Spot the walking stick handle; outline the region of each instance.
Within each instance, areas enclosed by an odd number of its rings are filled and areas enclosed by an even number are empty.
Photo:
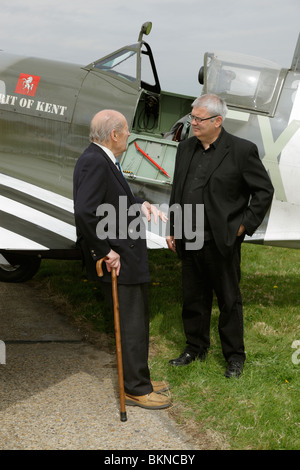
[[[119,307],[117,285],[117,280],[116,269],[112,268],[111,272],[112,286],[112,292],[114,312],[115,337],[116,341],[117,364],[118,370],[119,393],[120,395],[120,418],[122,422],[127,421],[127,417],[125,403],[125,392],[124,388],[123,367],[122,357],[121,342],[120,324],[119,317]],[[97,261],[96,266],[97,274],[99,278],[103,276],[102,262],[107,258],[105,257]]]
[[[106,257],[104,257],[102,258],[98,260],[97,259],[96,265],[96,269],[98,277],[103,277],[103,271],[102,264],[104,260],[105,262]]]

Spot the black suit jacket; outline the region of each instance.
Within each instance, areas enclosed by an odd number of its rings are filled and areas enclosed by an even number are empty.
[[[225,256],[230,255],[236,240],[239,225],[244,224],[247,235],[252,235],[261,223],[271,203],[273,195],[273,187],[269,177],[259,157],[256,145],[248,141],[229,134],[223,129],[217,147],[209,165],[203,191],[204,207],[214,239],[220,252]],[[184,186],[190,163],[196,148],[198,139],[194,136],[179,144],[177,152],[172,192],[170,200],[170,207],[174,204],[181,204]],[[180,256],[183,248],[182,240],[176,240],[176,248]],[[170,235],[174,234],[174,222],[171,216]]]
[[[134,284],[149,282],[149,272],[145,234],[137,238],[137,231],[144,228],[142,223],[139,227],[136,209],[141,207],[133,206],[144,202],[134,197],[125,178],[108,156],[98,145],[91,143],[79,158],[74,169],[73,183],[74,210],[77,233],[77,242],[81,249],[89,278],[97,280],[96,261],[108,254],[111,248],[120,255],[121,268],[117,283],[126,284]],[[104,267],[104,281],[110,281],[110,275]],[[131,225],[135,229],[138,225],[138,230],[130,230]],[[115,218],[112,212],[115,211]]]

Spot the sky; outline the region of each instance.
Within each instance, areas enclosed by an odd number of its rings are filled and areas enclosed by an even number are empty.
[[[277,63],[284,68],[290,67],[299,33],[300,0],[215,0],[210,2],[206,0],[48,0],[1,0],[0,9],[0,48],[6,52],[69,62],[86,65],[126,45],[137,42],[141,25],[146,21],[152,21],[152,30],[149,36],[144,36],[144,40],[151,46],[154,57],[162,90],[195,96],[201,94],[201,87],[198,82],[198,72],[203,62],[204,52],[231,51],[261,57]]]

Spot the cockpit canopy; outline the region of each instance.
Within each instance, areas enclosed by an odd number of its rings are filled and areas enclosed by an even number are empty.
[[[137,89],[143,88],[146,90],[156,93],[160,93],[160,86],[155,64],[150,46],[146,42],[143,41],[127,46],[85,67],[86,70],[98,71],[119,79],[123,81]]]
[[[226,52],[221,52],[217,53],[206,53],[204,59],[204,68],[200,70],[203,86],[203,92],[216,94],[223,98],[229,106],[271,116],[275,114],[276,107],[287,71],[275,63],[258,58],[241,54]]]

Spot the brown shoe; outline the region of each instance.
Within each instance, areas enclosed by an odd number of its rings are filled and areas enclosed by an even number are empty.
[[[170,388],[169,384],[167,382],[163,381],[155,381],[151,380],[151,383],[153,388],[153,392],[158,393],[162,393],[168,391]]]
[[[150,394],[139,396],[135,396],[125,393],[125,404],[133,406],[139,406],[143,408],[156,410],[157,409],[161,409],[169,407],[171,403],[168,397],[152,392]]]

